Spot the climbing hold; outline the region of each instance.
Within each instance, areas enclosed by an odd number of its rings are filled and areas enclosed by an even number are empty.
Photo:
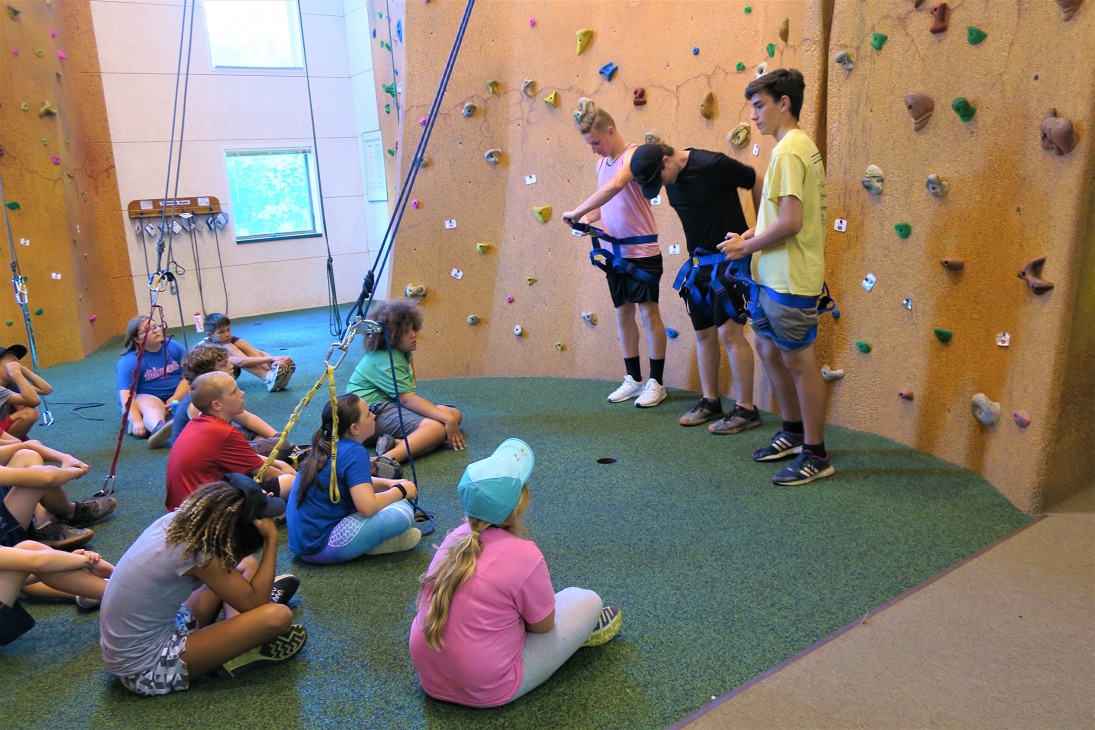
[[[1056,108],[1051,108],[1043,118],[1040,125],[1042,149],[1053,151],[1055,155],[1061,156],[1069,153],[1075,148],[1075,139],[1072,121],[1067,118],[1058,117]]]
[[[949,8],[947,2],[943,2],[938,4],[931,9],[931,13],[933,22],[929,32],[936,34],[945,32],[948,28],[949,23],[948,12]]]
[[[645,97],[645,91],[644,87],[636,87],[633,91],[633,104],[636,106],[642,106],[646,104],[647,100]]]
[[[560,342],[555,342],[554,346],[557,350],[561,352],[565,349],[565,345],[564,344]]]
[[[580,123],[583,116],[592,111],[595,107],[595,103],[589,97],[581,97],[578,102],[578,107],[573,112],[574,119],[576,124]]]
[[[424,155],[419,158],[419,168],[425,168],[429,167],[430,163],[430,158]]]
[[[991,426],[998,422],[1000,410],[1000,404],[992,401],[983,393],[976,393],[971,400],[971,409],[974,417],[984,425]]]
[[[996,344],[1001,347],[1010,347],[1011,338],[1010,333],[1005,331],[997,334],[995,338]]]
[[[484,159],[489,163],[493,165],[499,164],[501,154],[502,154],[501,150],[496,148],[488,149],[484,154]]]
[[[426,125],[428,121],[426,117],[422,117],[419,119],[419,123],[422,127]]]
[[[12,200],[5,203],[5,207],[11,210],[20,210],[21,208],[20,204],[16,201]]]
[[[952,103],[952,108],[962,121],[967,123],[973,119],[977,112],[977,108],[970,104],[968,100],[964,97],[956,97]]]
[[[513,332],[516,337],[521,337],[523,333],[523,327],[519,324],[514,326]]]
[[[533,285],[537,280],[536,278],[532,277],[527,277],[527,279],[526,280],[529,286]]]
[[[478,315],[472,314],[467,317],[467,323],[470,325],[475,325],[479,323],[480,319]]]
[[[1018,277],[1025,280],[1028,284],[1031,290],[1037,295],[1041,295],[1054,288],[1053,283],[1040,278],[1042,268],[1046,259],[1045,255],[1027,262],[1018,273]]]
[[[581,55],[591,42],[593,38],[594,31],[591,29],[585,28],[587,29],[581,29],[576,32],[577,46],[576,51],[577,55]]]
[[[533,210],[536,217],[541,223],[545,223],[549,222],[552,214],[552,206],[548,205],[549,206],[534,206]]]
[[[708,91],[700,105],[701,116],[710,121],[714,116],[715,112],[715,98],[712,91]]]
[[[914,392],[910,389],[904,389],[898,392],[898,397],[903,400],[910,401],[914,400]]]
[[[841,66],[846,71],[851,71],[854,67],[854,63],[849,52],[845,50],[838,53],[835,58],[835,62]]]
[[[487,89],[490,94],[494,94],[498,93],[499,83],[496,79],[491,79],[486,82]]]
[[[655,131],[652,130],[645,133],[644,138],[644,143],[649,144],[660,144],[662,140],[661,136]]]
[[[559,104],[559,97],[557,91],[552,91],[544,100],[545,102],[553,107],[558,108]]]
[[[403,43],[403,28],[402,19],[397,20],[396,28],[398,41]]]
[[[56,156],[52,156],[51,155],[50,160],[54,165],[60,165],[61,161],[61,158]]]
[[[882,172],[876,165],[869,165],[861,181],[863,187],[872,195],[880,195],[883,193],[884,181],[884,177]]]
[[[1056,0],[1056,1],[1062,12],[1062,20],[1068,21],[1072,18],[1079,8],[1083,1],[1084,0]]]
[[[581,315],[582,319],[583,319],[592,325],[596,327],[598,320],[596,313],[590,312],[583,312]]]
[[[12,55],[16,57],[20,56],[19,55],[19,51],[17,48],[13,48],[12,51]]]
[[[749,142],[751,131],[749,123],[740,123],[734,128],[728,136],[728,140],[731,145],[736,148],[742,148]]]
[[[956,271],[960,271],[964,269],[965,263],[963,259],[955,257],[948,257],[940,259],[940,262],[943,267],[949,270]]]
[[[486,243],[476,243],[476,249],[479,254],[484,254],[488,252],[492,244]]]
[[[756,71],[756,77],[758,78],[764,75],[768,72],[768,62],[762,62],[757,66]]]
[[[404,294],[405,298],[412,299],[416,301],[422,301],[425,297],[427,293],[425,285],[421,285],[407,284],[404,290]]]
[[[907,296],[903,300],[902,304],[904,308],[911,311],[913,308],[913,301],[911,297]]]
[[[386,153],[390,156],[395,157],[395,150],[390,148],[386,150]]]
[[[20,105],[21,110],[26,111],[30,110],[29,109],[29,104],[25,102]]]
[[[7,6],[7,10],[9,15],[12,20],[16,20],[21,12],[21,10],[9,4]]]
[[[512,296],[507,296],[506,299],[507,303],[513,303],[514,301],[514,297]]]
[[[751,6],[745,6],[744,9],[744,13],[747,14],[751,14],[753,10]]]
[[[49,101],[45,101],[38,114],[40,118],[41,117],[57,115],[58,111]]]
[[[470,118],[476,113],[477,109],[476,105],[472,103],[466,103],[462,109],[462,115],[466,118]]]
[[[769,58],[774,57],[776,49],[775,43],[768,43],[765,49]]]
[[[48,138],[43,138],[42,137],[41,142],[43,146],[48,146],[49,142]]]
[[[679,333],[675,329],[667,327],[666,330],[667,337],[670,339],[676,339]]]
[[[881,51],[884,45],[888,39],[887,35],[881,33],[875,32],[872,36],[870,44],[875,50]]]
[[[921,131],[927,124],[931,117],[934,110],[934,100],[929,96],[920,92],[912,92],[905,95],[905,104],[914,122],[914,131]]]
[[[895,224],[894,228],[900,239],[908,239],[912,231],[910,224],[903,222]]]
[[[872,349],[870,344],[864,340],[857,340],[855,344],[857,348],[860,352],[865,354],[871,352]]]
[[[382,85],[382,90],[386,93],[393,97],[396,97],[396,84],[394,81],[391,83]]]
[[[926,180],[926,187],[932,196],[940,199],[946,197],[949,191],[949,184],[945,181],[937,174],[930,174]]]
[[[7,321],[6,324],[9,327],[14,325],[14,322],[12,321]]]
[[[987,33],[971,25],[967,27],[967,40],[970,45],[977,45],[984,41],[987,37]]]
[[[419,208],[419,201],[416,199],[412,199],[411,204],[412,208],[417,209]]]
[[[832,316],[834,320],[840,319],[841,315],[841,310],[837,309],[834,308],[831,313]]]
[[[385,104],[385,110],[386,114],[390,114],[391,109],[390,102],[389,104]]]
[[[44,57],[44,50],[42,49],[36,49],[35,51],[35,55],[40,58]]]
[[[785,43],[787,43],[789,38],[789,19],[785,18],[781,23],[779,27],[778,34],[781,40]]]
[[[953,337],[953,332],[950,330],[942,328],[934,328],[933,332],[936,338],[942,343],[947,344]]]
[[[39,316],[43,314],[44,312],[44,308],[39,308],[34,311],[34,314]]]
[[[535,94],[536,80],[527,77],[522,83],[521,88],[522,93],[529,98],[534,98]]]
[[[1031,418],[1029,412],[1025,410],[1020,410],[1013,412],[1013,419],[1016,425],[1020,428],[1027,428],[1031,423]]]
[[[699,51],[700,51],[699,47],[693,47],[692,52],[693,55],[695,56],[699,55]]]
[[[607,82],[611,82],[619,67],[610,61],[601,67],[597,72],[604,77]]]
[[[829,365],[823,364],[821,367],[821,374],[823,379],[827,381],[831,381],[840,379],[844,377],[844,369],[836,370],[831,369]]]
[[[529,26],[531,27],[535,27],[536,23],[536,22],[535,18],[530,17],[529,22]]]
[[[88,320],[91,324],[98,320],[97,319],[97,315],[94,314],[89,316]]]
[[[869,292],[873,289],[877,282],[876,276],[872,273],[865,274],[866,275],[861,283],[861,285],[865,290]]]

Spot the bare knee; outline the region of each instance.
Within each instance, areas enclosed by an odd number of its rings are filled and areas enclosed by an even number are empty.
[[[258,561],[252,556],[247,556],[238,563],[236,568],[238,572],[248,572],[252,573],[258,570]]]
[[[259,614],[256,618],[260,620],[264,629],[275,634],[279,634],[289,629],[292,623],[292,610],[289,606],[271,603],[272,604],[266,604],[252,611],[251,613]]]

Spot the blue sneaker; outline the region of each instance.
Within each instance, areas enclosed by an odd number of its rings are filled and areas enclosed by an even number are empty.
[[[772,483],[781,486],[798,486],[807,484],[818,479],[830,476],[835,473],[835,469],[831,464],[829,457],[821,458],[808,451],[802,451],[789,466],[785,467],[772,477]]]
[[[754,461],[769,461],[781,459],[792,454],[800,454],[804,443],[804,435],[791,433],[781,430],[776,432],[771,441],[768,445],[754,451],[752,457]]]

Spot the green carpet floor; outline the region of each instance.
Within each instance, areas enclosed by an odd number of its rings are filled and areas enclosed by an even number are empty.
[[[99,655],[97,614],[58,604],[26,602],[39,625],[0,653],[0,713],[5,728],[167,728],[195,724],[202,727],[417,728],[660,728],[806,648],[880,604],[1031,521],[978,475],[882,438],[834,427],[826,435],[838,473],[803,489],[776,489],[768,480],[774,468],[747,458],[779,425],[769,414],[763,428],[724,438],[677,425],[676,418],[694,404],[697,394],[674,390],[660,407],[644,410],[604,400],[615,384],[588,380],[484,378],[421,382],[423,396],[461,407],[469,446],[466,452],[439,451],[418,461],[422,505],[437,515],[438,532],[413,551],[327,568],[294,561],[283,542],[278,571],[293,570],[304,582],[294,603],[298,620],[309,628],[308,646],[296,660],[233,680],[198,679],[187,692],[152,700],[132,697],[105,672]],[[467,463],[486,456],[509,435],[527,440],[537,455],[528,525],[547,559],[555,587],[582,585],[625,610],[619,638],[600,648],[582,650],[544,685],[509,707],[476,711],[430,700],[419,687],[406,649],[418,577],[427,567],[435,544],[462,519],[454,487]],[[118,426],[112,365],[120,348],[114,342],[84,360],[42,371],[57,391],[50,401],[57,423],[31,435],[90,462],[93,472],[69,491],[79,497],[98,490],[107,472]],[[291,354],[299,365],[289,392],[268,395],[257,378],[242,376],[248,408],[279,426],[319,374],[329,341],[325,311],[315,310],[239,320],[233,333],[269,350]],[[166,454],[127,436],[117,470],[117,515],[97,527],[92,547],[114,561],[162,510]],[[292,434],[297,442],[309,441],[319,421],[314,403]],[[79,412],[105,421],[84,420],[60,401],[99,401],[108,405]],[[361,354],[356,342],[337,375],[344,384]],[[418,357],[434,358],[426,340]],[[674,343],[683,358],[687,340]]]

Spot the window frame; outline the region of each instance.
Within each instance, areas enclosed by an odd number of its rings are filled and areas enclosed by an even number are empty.
[[[202,0],[203,12],[203,19],[209,53],[210,66],[213,71],[224,70],[228,71],[241,70],[304,71],[304,48],[300,24],[300,8],[295,0],[270,0],[284,3],[287,10],[291,15],[288,26],[290,34],[289,40],[293,57],[293,65],[252,65],[218,64],[212,34],[212,27],[208,10],[208,0]]]
[[[233,222],[233,235],[236,244],[243,245],[263,242],[313,238],[321,238],[325,236],[323,221],[323,203],[320,193],[315,150],[309,145],[267,145],[248,147],[234,145],[222,147],[224,161],[227,198],[231,201]],[[233,177],[229,170],[228,160],[233,157],[253,157],[286,153],[296,153],[305,156],[308,178],[308,200],[311,204],[313,230],[306,230],[287,232],[271,232],[241,237],[235,226],[239,204],[233,193],[235,189]]]

